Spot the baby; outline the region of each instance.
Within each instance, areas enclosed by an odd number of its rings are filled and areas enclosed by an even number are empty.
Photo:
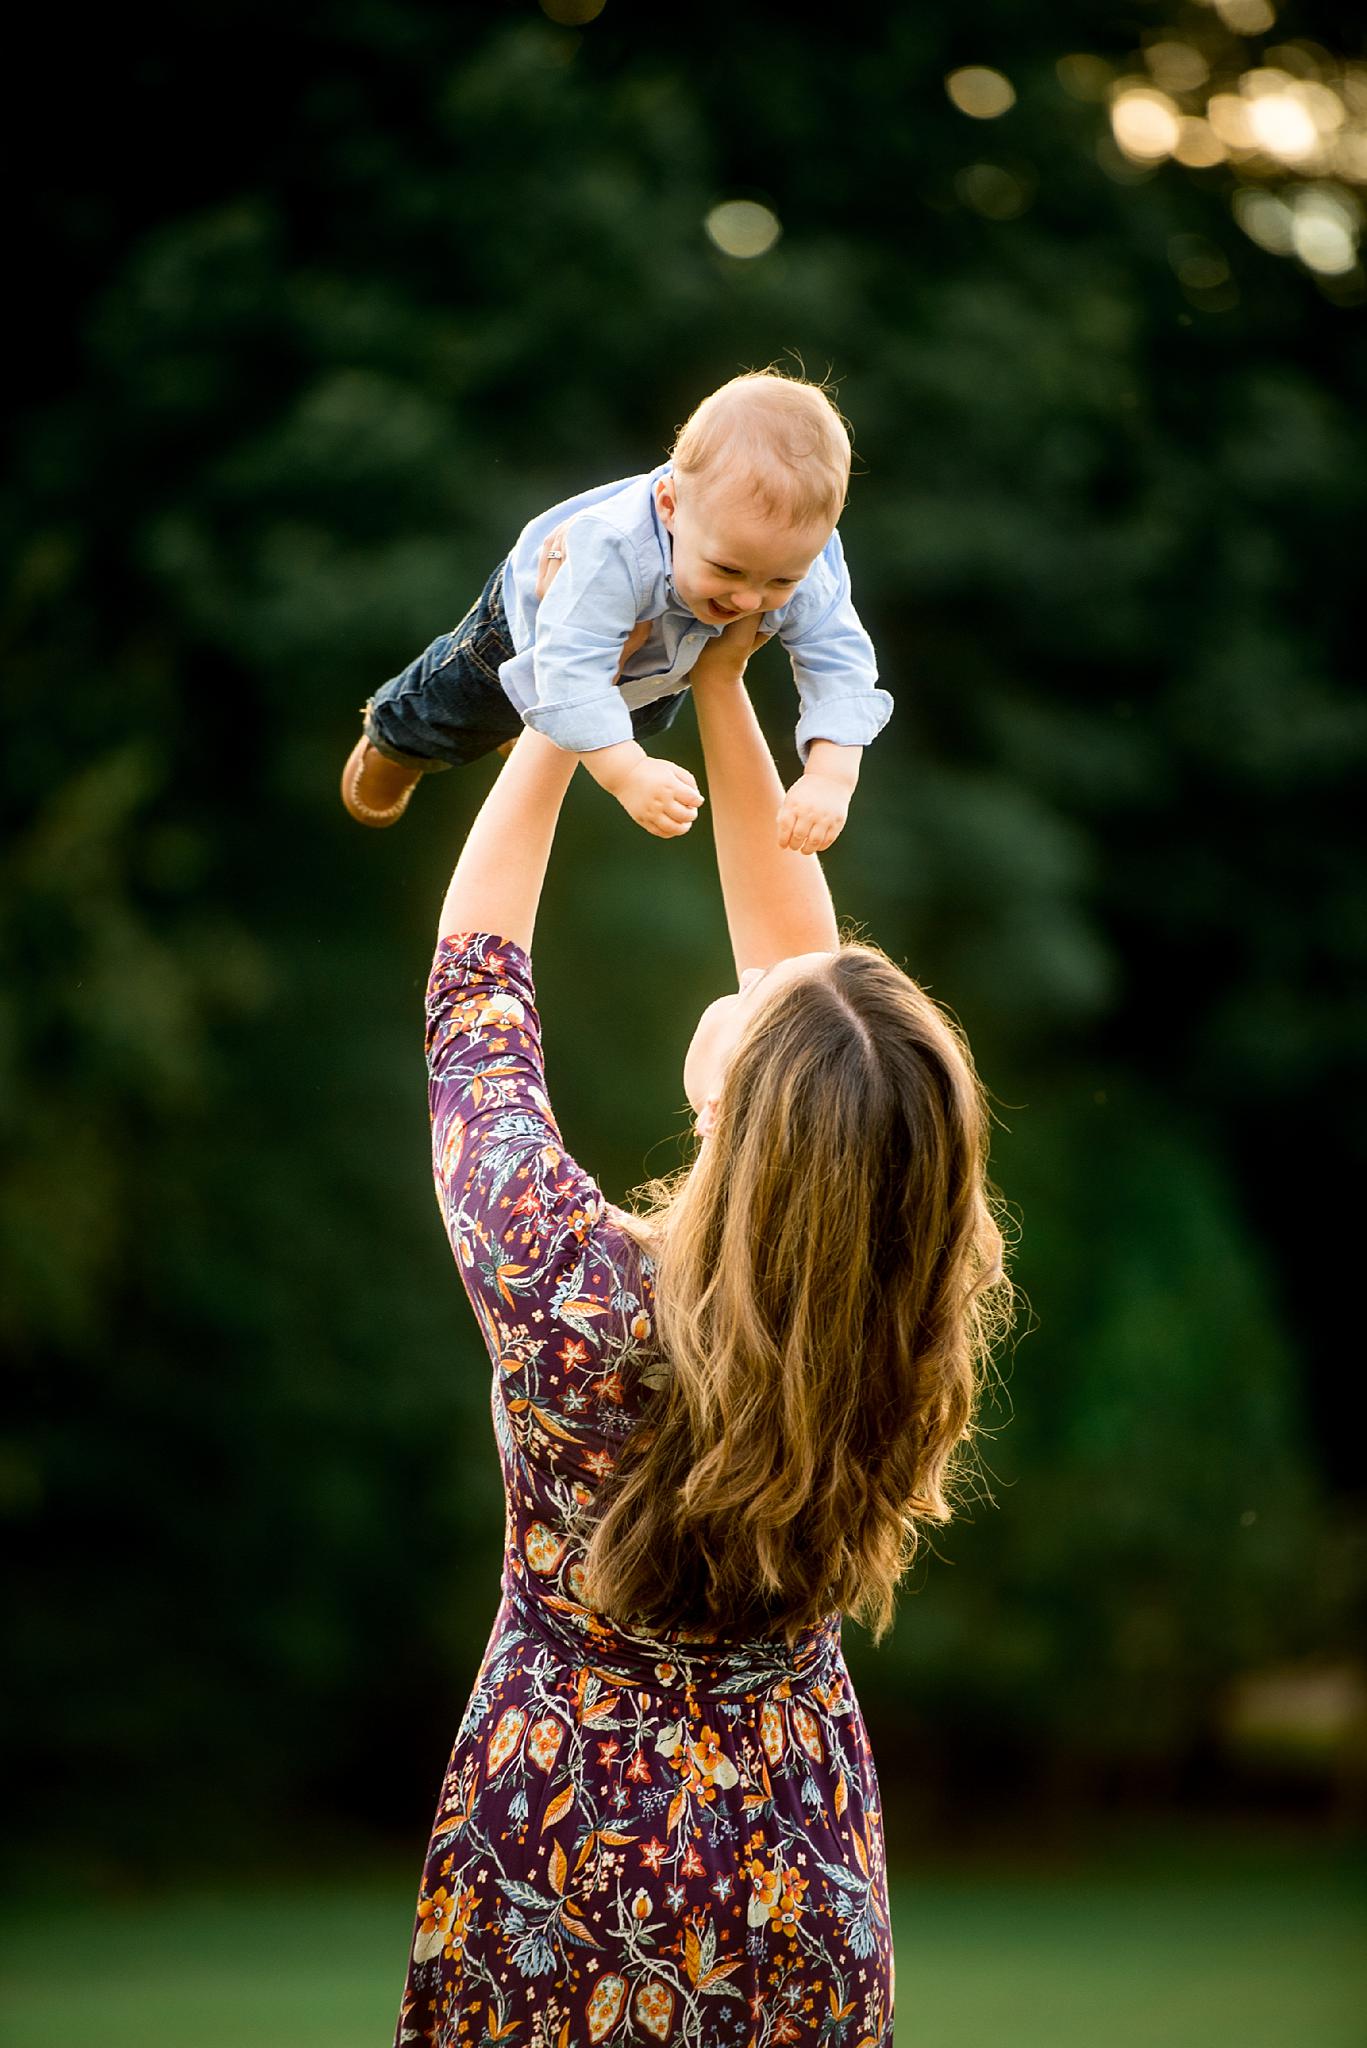
[[[775,632],[789,653],[801,708],[795,736],[805,771],[788,791],[778,816],[779,845],[814,854],[825,850],[843,828],[864,748],[887,722],[893,700],[879,687],[872,645],[853,607],[836,521],[845,501],[851,456],[848,432],[824,391],[806,382],[767,372],[739,375],[704,399],[680,431],[669,461],[647,474],[590,489],[541,513],[527,525],[465,619],[380,690],[364,708],[364,731],[343,772],[346,809],[362,824],[384,827],[399,818],[420,775],[505,747],[526,724],[582,758],[590,774],[648,831],[667,838],[689,830],[703,798],[689,771],[647,754],[639,741],[674,721],[702,645],[743,619],[756,621],[755,645]]]

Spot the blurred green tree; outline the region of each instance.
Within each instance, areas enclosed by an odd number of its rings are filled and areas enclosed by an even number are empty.
[[[776,9],[716,15],[706,64],[679,48],[672,23],[602,16],[579,34],[519,6],[358,5],[283,19],[238,0],[215,17],[213,101],[173,20],[143,20],[111,105],[96,30],[68,112],[80,149],[42,195],[29,232],[59,255],[50,321],[31,330],[2,515],[11,588],[0,781],[11,826],[0,883],[4,1330],[19,1389],[0,1485],[25,1561],[10,1737],[29,1764],[17,1826],[95,1825],[121,1851],[178,1843],[190,1812],[243,1835],[327,1811],[424,1823],[436,1769],[492,1612],[500,1526],[484,1367],[427,1197],[418,1008],[441,884],[486,774],[440,778],[392,837],[358,835],[334,795],[360,700],[459,613],[525,516],[575,487],[655,461],[696,396],[739,366],[785,356],[837,373],[861,451],[845,542],[899,712],[868,760],[856,815],[830,862],[838,902],[960,1010],[1006,1118],[999,1177],[1025,1217],[1019,1272],[1040,1319],[1011,1379],[1015,1418],[988,1449],[1001,1506],[946,1534],[889,1647],[858,1665],[870,1706],[915,1713],[945,1746],[1010,1717],[1042,1754],[1181,1755],[1231,1669],[1350,1638],[1355,1579],[1321,1510],[1317,1475],[1355,1476],[1324,1224],[1367,1150],[1361,1103],[1363,855],[1350,796],[1367,748],[1353,616],[1364,417],[1355,315],[1231,228],[1222,174],[1103,170],[1104,117],[1063,92],[1053,63],[1096,13],[985,11],[881,14],[838,44],[795,38]],[[657,847],[592,791],[572,799],[537,947],[554,1087],[570,1143],[618,1194],[681,1128],[678,1061],[698,1008],[727,978],[707,837]],[[753,262],[721,254],[702,230],[712,204],[739,195],[769,206],[783,235]],[[946,72],[983,58],[1011,77],[1016,103],[987,131],[945,97]],[[1184,235],[1220,248],[1230,281],[1217,302],[1183,285],[1171,251]],[[781,662],[762,659],[755,688],[781,748],[793,717]]]

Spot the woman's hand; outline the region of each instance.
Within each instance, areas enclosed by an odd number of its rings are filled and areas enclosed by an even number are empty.
[[[752,654],[772,636],[758,631],[762,614],[757,612],[728,625],[720,635],[710,638],[699,655],[690,676],[690,683],[694,690],[721,687],[733,687],[743,681],[746,666]]]
[[[538,603],[543,599],[559,571],[565,552],[565,539],[568,521],[556,528],[543,542],[539,554],[534,593]]]
[[[538,604],[543,599],[559,572],[565,559],[568,522],[564,522],[543,541],[538,558],[538,567],[534,590]],[[650,621],[642,620],[633,625],[624,642],[613,680],[619,681],[627,662],[649,637]]]

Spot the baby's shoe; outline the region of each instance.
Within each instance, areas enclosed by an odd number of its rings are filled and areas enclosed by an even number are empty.
[[[400,818],[423,771],[419,768],[391,760],[362,736],[349,757],[342,775],[341,794],[345,808],[356,821],[368,827],[380,828],[392,825]]]

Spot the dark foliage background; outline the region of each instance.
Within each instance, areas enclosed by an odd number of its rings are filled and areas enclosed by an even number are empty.
[[[335,795],[362,698],[461,612],[527,515],[588,482],[650,466],[697,397],[740,367],[782,358],[837,377],[861,459],[842,532],[897,707],[829,867],[839,905],[959,1010],[1000,1109],[995,1171],[1023,1224],[1017,1269],[1033,1321],[987,1422],[991,1493],[937,1541],[882,1652],[851,1651],[895,1800],[931,1818],[1040,1777],[1053,1794],[1180,1793],[1231,1762],[1222,1745],[1231,1683],[1285,1663],[1342,1665],[1362,1624],[1361,1388],[1347,1316],[1365,1154],[1361,626],[1364,313],[1238,233],[1226,170],[1119,175],[1100,109],[1063,92],[1055,60],[1072,49],[1122,61],[1148,31],[1216,18],[1186,5],[851,9],[804,33],[781,8],[607,9],[579,31],[526,6],[359,0],[288,10],[227,1],[93,18],[69,53],[61,20],[30,25],[29,209],[12,222],[14,274],[34,280],[18,323],[6,487],[0,909],[1,1334],[13,1372],[0,1490],[15,1557],[6,1741],[21,1763],[10,1841],[84,1837],[94,1864],[155,1859],[194,1822],[207,1857],[322,1825],[419,1834],[493,1612],[501,1524],[483,1364],[428,1194],[419,1005],[444,878],[488,773],[438,778],[392,835],[357,832]],[[728,962],[707,835],[653,843],[590,787],[573,794],[537,943],[553,1085],[569,1141],[616,1195],[678,1156],[681,1050]],[[709,207],[740,196],[772,207],[783,238],[754,262],[721,255],[702,230]],[[942,86],[967,61],[1000,67],[1019,97],[1000,122],[966,121]],[[791,750],[792,686],[777,655],[751,672],[776,743]],[[1228,288],[1193,293],[1174,272],[1182,236],[1221,252]],[[1350,10],[1320,6],[1282,25],[1360,55]],[[1002,170],[1024,203],[1004,219],[969,204],[974,162]]]

